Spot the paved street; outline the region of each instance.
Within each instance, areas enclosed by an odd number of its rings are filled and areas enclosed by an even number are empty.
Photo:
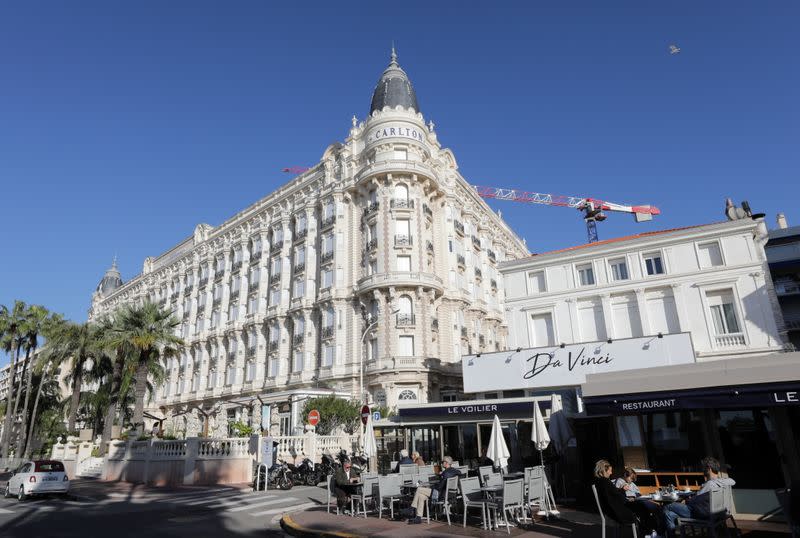
[[[0,537],[85,537],[90,536],[137,537],[186,536],[197,537],[242,536],[283,536],[279,524],[280,516],[289,511],[307,508],[325,500],[325,491],[321,488],[298,486],[289,491],[252,492],[244,485],[233,487],[185,488],[166,491],[159,488],[146,488],[127,484],[75,481],[71,498],[33,498],[21,503],[14,498],[0,498]]]

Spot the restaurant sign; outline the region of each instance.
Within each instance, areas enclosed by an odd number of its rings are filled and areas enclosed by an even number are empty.
[[[689,332],[663,335],[584,343],[505,351],[464,356],[462,360],[464,391],[468,393],[504,390],[575,386],[585,383],[587,374],[602,373],[671,365],[692,363],[696,361]]]

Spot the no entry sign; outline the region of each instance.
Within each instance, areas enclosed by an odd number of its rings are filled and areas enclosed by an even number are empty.
[[[363,424],[366,425],[370,415],[370,410],[369,406],[365,405],[361,407],[361,419]]]
[[[320,414],[318,410],[314,409],[309,412],[308,417],[308,423],[312,426],[316,426],[318,423],[320,419]]]

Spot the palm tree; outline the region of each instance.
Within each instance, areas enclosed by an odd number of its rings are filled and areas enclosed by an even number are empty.
[[[70,372],[66,380],[71,383],[72,394],[70,398],[67,431],[70,432],[74,431],[80,399],[81,390],[86,373],[85,368],[88,362],[94,360],[100,356],[96,336],[98,331],[92,323],[81,323],[67,322],[63,332],[59,336],[61,349],[58,357],[63,361],[69,361]]]
[[[16,300],[11,310],[4,306],[0,306],[0,346],[7,353],[11,355],[10,369],[8,377],[8,390],[6,398],[5,411],[2,433],[0,440],[0,453],[4,457],[9,458],[10,441],[14,415],[13,408],[16,384],[16,366],[24,340],[22,328],[26,306],[23,301]]]
[[[35,355],[39,342],[39,338],[47,325],[52,319],[50,312],[45,307],[38,305],[33,305],[28,308],[23,330],[24,336],[24,345],[26,352],[26,356],[23,366],[23,370],[21,378],[25,380],[25,397],[22,415],[23,418],[20,430],[20,440],[18,444],[20,449],[26,446],[28,429],[27,421],[30,397],[32,390],[32,376],[34,368],[29,366],[31,359]],[[15,416],[18,405],[20,398],[17,398],[15,405]]]
[[[163,310],[157,305],[146,301],[143,305],[123,308],[119,313],[113,337],[108,340],[115,349],[122,347],[131,353],[132,360],[128,365],[128,372],[133,374],[135,403],[132,420],[135,427],[142,433],[145,397],[148,390],[148,375],[161,373],[161,361],[175,356],[184,343],[174,332],[180,321],[173,316],[171,311]]]

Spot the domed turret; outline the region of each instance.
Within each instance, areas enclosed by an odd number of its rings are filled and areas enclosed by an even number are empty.
[[[119,288],[123,284],[120,273],[118,269],[115,256],[111,267],[106,272],[97,287],[96,292],[102,295],[107,295]]]
[[[393,108],[399,105],[405,108],[410,108],[417,112],[420,112],[415,91],[407,75],[399,65],[397,61],[397,55],[393,46],[389,65],[383,73],[377,84],[373,93],[370,110],[370,114],[376,110],[380,111],[385,107]]]

